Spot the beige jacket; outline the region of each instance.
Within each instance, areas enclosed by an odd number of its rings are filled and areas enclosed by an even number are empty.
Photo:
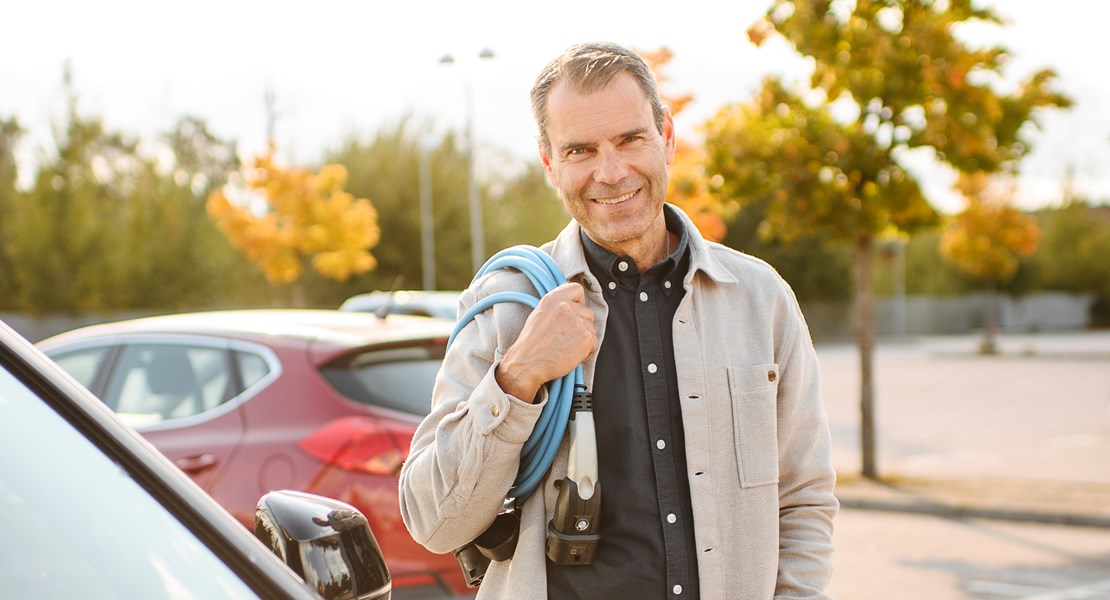
[[[818,363],[805,322],[790,288],[767,263],[703,239],[684,214],[691,241],[691,268],[684,281],[687,292],[673,319],[674,349],[681,403],[702,598],[723,600],[820,599],[831,574],[832,520],[839,507],[833,491],[835,477],[830,460],[830,437],[819,388]],[[448,553],[477,537],[493,520],[518,471],[520,451],[547,399],[533,405],[503,393],[493,377],[494,369],[523,326],[528,308],[512,303],[502,303],[480,315],[457,336],[438,375],[430,413],[417,430],[400,479],[400,504],[404,522],[415,539],[433,552]],[[523,507],[519,542],[512,560],[490,564],[478,598],[532,599],[546,597],[544,538],[558,493],[553,483],[566,475],[567,444],[565,439],[549,475]],[[607,311],[600,285],[589,272],[581,247],[578,224],[572,221],[554,241],[544,246],[571,280],[583,283],[600,336],[604,339]],[[534,292],[524,275],[503,269],[485,276],[462,295],[463,308],[494,292],[509,289]],[[584,366],[585,382],[592,388],[594,356]],[[619,490],[606,489],[602,481],[603,501],[617,501]]]

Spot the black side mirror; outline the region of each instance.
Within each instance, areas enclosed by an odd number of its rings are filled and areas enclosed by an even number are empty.
[[[391,595],[391,578],[380,549],[365,517],[355,508],[339,501],[307,493],[286,490],[267,493],[258,501],[255,517],[254,534],[325,599],[352,598],[363,600],[389,600]]]

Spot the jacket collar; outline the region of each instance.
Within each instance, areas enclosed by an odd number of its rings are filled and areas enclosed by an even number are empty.
[[[735,276],[712,255],[710,244],[702,236],[692,221],[683,211],[673,204],[666,205],[678,214],[683,221],[687,231],[690,248],[690,269],[685,278],[685,283],[689,284],[696,272],[701,271],[716,282],[724,284],[734,284],[738,282]],[[568,280],[574,281],[590,275],[580,238],[580,226],[573,218],[555,239],[544,246],[544,250],[550,253],[563,270]]]

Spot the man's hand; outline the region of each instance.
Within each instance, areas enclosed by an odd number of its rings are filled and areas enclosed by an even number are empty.
[[[524,401],[533,402],[543,383],[565,376],[597,349],[598,340],[593,311],[586,306],[583,287],[577,283],[566,283],[547,293],[528,317],[519,337],[502,358],[495,375],[502,390]]]

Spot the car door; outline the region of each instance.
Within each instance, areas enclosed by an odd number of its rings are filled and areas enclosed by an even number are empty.
[[[102,398],[107,405],[206,490],[210,490],[233,458],[244,429],[242,414],[234,400],[242,387],[226,341],[198,339],[131,341],[123,343],[103,387]]]

